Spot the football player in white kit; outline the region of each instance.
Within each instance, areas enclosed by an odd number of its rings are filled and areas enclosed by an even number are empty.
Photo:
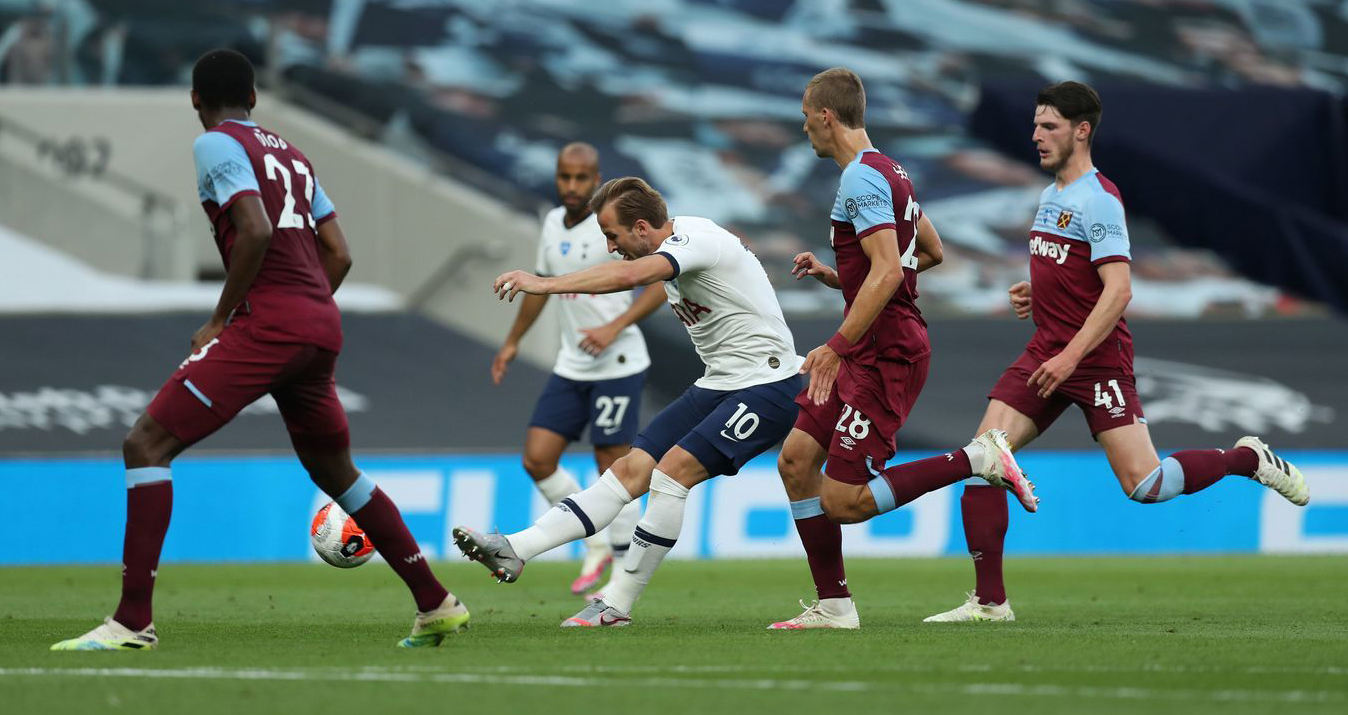
[[[594,486],[567,498],[526,529],[510,535],[483,534],[458,526],[453,532],[456,544],[467,557],[482,563],[502,582],[516,581],[526,561],[557,546],[597,532],[648,490],[648,505],[633,533],[630,551],[601,596],[561,626],[621,626],[630,623],[631,608],[680,534],[688,490],[711,477],[735,474],[749,460],[780,442],[793,426],[798,409],[794,400],[803,387],[802,364],[774,291],[760,262],[735,236],[708,219],[687,216],[669,217],[663,198],[642,179],[629,177],[606,182],[590,201],[610,248],[625,259],[559,277],[542,277],[518,270],[501,275],[494,284],[499,295],[569,293],[612,293],[663,281],[669,304],[683,322],[706,369],[703,377],[664,410],[638,435],[629,454],[615,461]]]
[[[527,430],[522,464],[546,500],[552,505],[581,490],[577,479],[559,461],[568,444],[579,440],[587,425],[599,474],[603,474],[616,459],[626,454],[637,431],[641,396],[650,360],[643,337],[635,323],[658,308],[664,300],[662,291],[646,291],[634,300],[631,290],[607,294],[569,293],[560,294],[561,343],[552,375],[537,402]],[[558,155],[555,178],[561,204],[544,217],[537,254],[536,271],[542,276],[567,274],[621,259],[611,253],[587,202],[599,182],[599,154],[593,146],[578,142],[566,145]],[[639,506],[632,504],[607,531],[588,536],[580,573],[571,586],[572,593],[583,594],[595,587],[610,563],[628,549],[633,526],[639,517]],[[499,386],[518,351],[518,344],[544,308],[549,295],[528,295],[491,367],[493,382]]]

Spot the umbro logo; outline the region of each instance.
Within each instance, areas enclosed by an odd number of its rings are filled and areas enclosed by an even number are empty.
[[[411,556],[405,557],[403,559],[406,563],[411,564],[421,561],[425,560],[424,555],[420,551],[415,554]]]

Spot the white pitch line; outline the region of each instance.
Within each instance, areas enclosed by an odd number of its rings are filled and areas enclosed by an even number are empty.
[[[637,678],[583,677],[546,674],[501,674],[450,672],[412,672],[295,670],[197,668],[171,669],[110,668],[0,668],[0,678],[46,677],[85,678],[144,678],[275,681],[439,683],[563,687],[627,687],[680,689],[695,688],[772,691],[897,692],[932,695],[1011,696],[1236,702],[1342,702],[1348,699],[1348,693],[1322,690],[1191,690],[1127,687],[1070,686],[1053,684],[989,683],[939,683],[925,684],[856,681],[688,678],[676,677],[641,677]]]
[[[806,674],[830,672],[854,674],[863,673],[933,673],[947,672],[980,673],[1125,673],[1197,674],[1212,673],[1285,675],[1348,675],[1348,667],[1336,666],[1233,666],[1229,667],[1176,665],[1046,665],[1024,664],[1015,665],[961,664],[949,666],[930,664],[875,664],[844,666],[818,664],[802,665],[670,665],[664,666],[559,664],[548,667],[559,672],[590,674],[708,674],[749,672]],[[461,670],[482,673],[536,672],[537,666],[494,665],[490,666],[461,666]],[[413,671],[442,672],[440,666],[394,666],[394,671]],[[372,665],[369,670],[384,671],[389,669]]]

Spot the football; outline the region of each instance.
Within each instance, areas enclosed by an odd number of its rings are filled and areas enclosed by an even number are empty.
[[[341,568],[352,568],[367,562],[375,552],[374,546],[353,518],[346,513],[334,502],[330,502],[318,511],[313,520],[311,528],[311,542],[319,557],[329,564]]]

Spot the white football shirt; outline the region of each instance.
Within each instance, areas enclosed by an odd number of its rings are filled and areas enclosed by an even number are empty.
[[[600,326],[611,322],[630,307],[634,294],[630,291],[609,294],[560,294],[552,296],[560,311],[561,343],[554,368],[556,374],[572,380],[591,381],[621,378],[646,370],[651,363],[641,331],[634,325],[626,327],[610,346],[595,358],[579,348],[583,337],[581,330]],[[565,208],[559,206],[544,216],[536,262],[536,274],[547,276],[563,275],[621,258],[608,252],[606,240],[593,213],[574,227],[567,228],[564,221]]]
[[[759,260],[737,237],[708,219],[681,215],[674,218],[674,232],[655,252],[671,261],[677,275],[664,283],[668,300],[687,329],[698,354],[706,366],[705,374],[694,385],[723,392],[781,380],[796,374],[804,360],[795,351],[793,336],[785,321],[774,290]]]

